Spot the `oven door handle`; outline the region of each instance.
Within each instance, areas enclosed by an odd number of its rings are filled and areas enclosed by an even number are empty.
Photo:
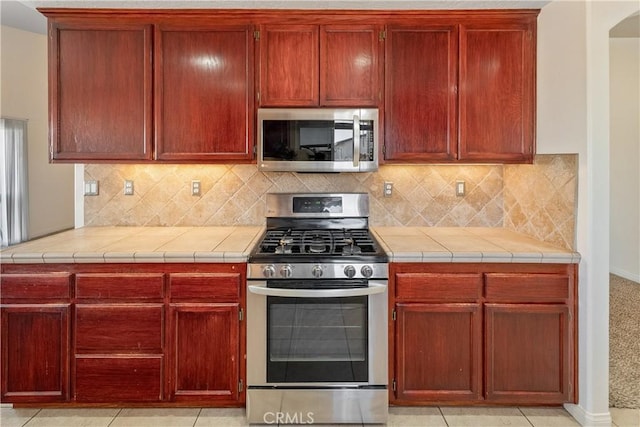
[[[269,296],[307,298],[323,298],[365,296],[383,293],[387,288],[387,284],[380,284],[369,282],[369,286],[360,288],[336,289],[296,289],[270,288],[262,286],[250,285],[248,287],[249,292],[256,294]]]

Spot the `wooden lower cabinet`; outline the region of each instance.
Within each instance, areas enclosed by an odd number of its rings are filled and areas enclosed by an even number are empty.
[[[480,304],[423,304],[401,303],[396,305],[396,322],[397,326],[396,347],[396,357],[397,375],[395,390],[398,400],[475,400],[481,398],[481,332],[482,328]]]
[[[243,311],[246,264],[82,264],[2,265],[1,295],[2,369],[2,403],[64,403],[70,406],[150,405],[167,406],[206,405],[211,406],[243,406],[245,398],[243,387],[245,372],[245,356]]]
[[[0,307],[1,361],[1,389],[0,400],[4,403],[29,403],[64,402],[69,400],[69,378],[70,296],[70,276],[64,273],[42,274],[8,274],[2,273],[0,280],[2,303]]]
[[[577,333],[577,264],[435,264],[392,263],[390,269],[390,370],[392,389],[389,400],[393,404],[499,404],[512,405],[541,404],[552,405],[577,401]]]
[[[176,401],[200,400],[233,402],[238,400],[239,390],[239,359],[240,355],[239,330],[239,303],[227,304],[174,304],[170,305],[171,330],[170,337],[174,360],[170,375],[171,390],[170,399]]]
[[[486,399],[492,401],[551,404],[570,402],[571,380],[569,349],[569,338],[570,324],[568,307],[558,304],[487,304],[485,308],[486,322],[486,358],[485,362],[486,384]]]

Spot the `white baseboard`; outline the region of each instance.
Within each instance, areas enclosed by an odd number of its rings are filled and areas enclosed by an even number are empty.
[[[610,265],[610,273],[614,274],[623,278],[633,281],[637,283],[640,283],[640,274],[635,274],[622,269],[617,268]]]
[[[600,413],[592,413],[585,410],[581,406],[574,404],[565,404],[564,407],[582,427],[610,427],[612,424],[612,420],[610,412]]]

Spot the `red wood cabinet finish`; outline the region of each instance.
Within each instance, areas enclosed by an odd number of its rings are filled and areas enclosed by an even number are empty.
[[[457,99],[458,31],[456,25],[425,24],[406,26],[394,25],[387,27],[385,66],[385,123],[384,161],[418,162],[441,161],[449,161],[457,159]]]
[[[240,381],[243,377],[241,366],[244,364],[244,346],[241,342],[242,331],[240,314],[244,280],[243,272],[227,268],[221,269],[220,273],[173,273],[169,275],[169,292],[170,296],[169,313],[168,344],[171,357],[169,367],[170,400],[177,402],[194,402],[206,401],[224,405],[236,404],[244,399],[244,394],[240,388]]]
[[[49,68],[50,161],[105,161],[126,160],[143,161],[152,159],[152,69],[151,58],[152,28],[148,22],[134,19],[120,20],[94,19],[88,18],[82,22],[61,19],[50,23]]]
[[[99,357],[85,356],[76,356],[75,401],[80,402],[94,403],[139,402],[160,402],[163,398],[163,358],[160,354],[151,356],[135,357],[103,356]]]
[[[0,278],[0,294],[2,301],[0,308],[0,398],[1,402],[26,403],[64,402],[69,400],[69,381],[70,307],[70,274],[58,270],[48,273],[40,273],[23,271],[14,273],[5,271],[4,266]]]
[[[570,332],[571,331],[569,309],[565,304],[497,304],[487,303],[485,307],[486,325],[485,362],[486,384],[486,398],[491,401],[514,402],[533,404],[559,404],[571,401],[571,397]]]
[[[253,112],[253,27],[213,25],[205,26],[181,26],[163,23],[156,26],[155,39],[155,94],[156,158],[160,160],[183,161],[246,161],[252,158],[254,119]]]
[[[376,107],[380,102],[380,89],[379,84],[381,71],[379,34],[381,27],[374,25],[277,25],[273,24],[260,26],[260,79],[259,90],[261,106],[293,107],[298,106],[333,106]]]
[[[106,406],[121,405],[188,406],[192,405],[243,406],[245,399],[243,387],[245,375],[246,333],[242,316],[244,312],[246,263],[214,264],[106,264],[0,264],[1,325],[1,401],[20,403],[63,403],[67,406]]]
[[[239,303],[202,304],[194,303],[170,304],[171,329],[169,335],[171,348],[170,352],[174,355],[169,373],[171,386],[170,399],[174,401],[198,401],[205,400],[213,402],[230,403],[239,401],[239,367],[241,359],[240,349],[239,310]]]
[[[320,106],[344,106],[375,107],[379,105],[382,97],[380,82],[381,66],[381,57],[380,50],[383,44],[380,38],[381,27],[374,25],[322,25],[320,31]]]
[[[2,306],[1,315],[2,370],[1,391],[2,402],[22,403],[59,402],[67,401],[69,397],[69,383],[68,379],[70,322],[69,321],[69,304],[11,304]]]
[[[319,87],[318,82],[319,62],[318,25],[262,25],[260,29],[260,72],[259,101],[261,106],[317,106],[319,101]]]
[[[392,404],[462,404],[467,403],[553,405],[577,401],[577,264],[535,264],[391,263],[390,268],[390,293],[389,310],[393,315],[389,326],[390,348],[390,378],[396,389],[389,395]]]
[[[478,400],[481,396],[481,379],[482,318],[479,304],[449,304],[397,303],[396,308],[396,382],[395,398],[399,401],[415,401]]]
[[[464,24],[460,26],[460,86],[459,90],[460,130],[459,159],[465,161],[532,162],[534,153],[535,111],[535,45],[536,41],[535,20],[520,22]]]

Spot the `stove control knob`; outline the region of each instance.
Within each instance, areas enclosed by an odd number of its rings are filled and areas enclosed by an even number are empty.
[[[263,266],[262,272],[264,277],[267,278],[273,278],[275,275],[275,269],[273,265],[268,265],[264,267]]]
[[[313,276],[313,277],[318,278],[322,277],[323,273],[322,266],[320,265],[315,265],[317,266],[313,266],[311,271]]]
[[[365,278],[369,278],[373,276],[373,271],[372,267],[368,265],[364,265],[361,269],[361,273]]]
[[[280,275],[284,278],[290,278],[292,275],[292,269],[290,265],[285,265],[280,268]]]
[[[348,278],[352,278],[356,275],[356,271],[355,267],[351,265],[347,265],[344,269],[344,273]]]

